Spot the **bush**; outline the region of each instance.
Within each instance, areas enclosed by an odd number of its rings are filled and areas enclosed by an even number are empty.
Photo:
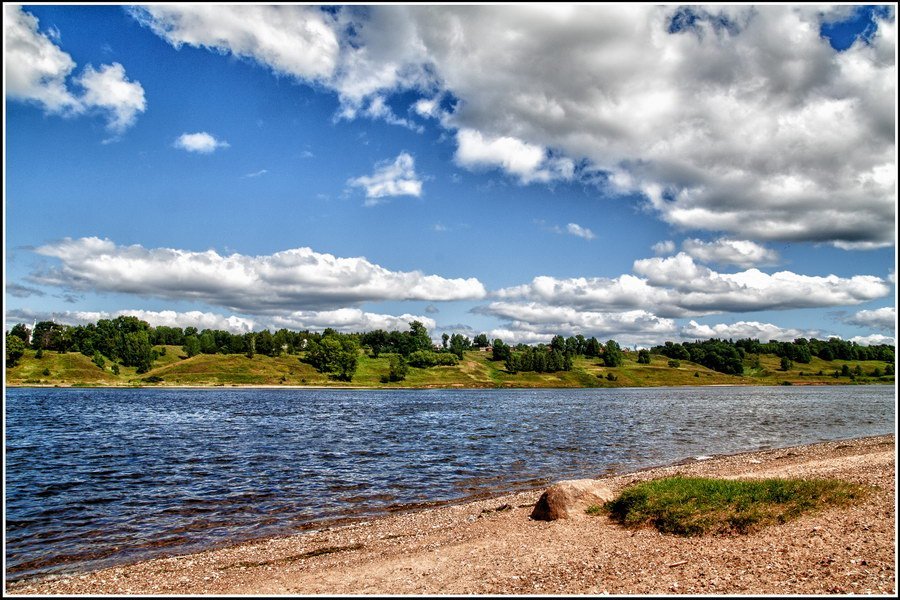
[[[672,359],[668,361],[668,367],[673,368],[680,368],[681,364],[679,360]]]
[[[611,372],[609,372],[608,374],[607,372],[606,379],[609,381],[617,381],[618,377]]]
[[[50,376],[51,372],[50,372],[49,368],[45,368],[42,372],[42,375],[45,376]]]
[[[153,375],[143,379],[143,381],[150,383],[156,383],[164,381],[163,377],[161,377],[157,375]]]
[[[421,368],[427,368],[435,366],[453,366],[458,364],[458,359],[454,354],[448,353],[438,353],[430,351],[420,350],[410,354],[407,361],[410,366]]]

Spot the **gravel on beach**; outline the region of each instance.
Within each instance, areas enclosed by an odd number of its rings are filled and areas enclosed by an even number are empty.
[[[659,534],[654,528],[626,529],[601,516],[546,522],[530,520],[529,515],[542,489],[386,517],[322,530],[80,574],[6,584],[6,593],[35,595],[136,594],[268,595],[353,594],[508,594],[512,595],[601,594],[858,594],[895,595],[896,587],[896,456],[894,435],[888,435],[687,461],[680,464],[602,478],[614,492],[631,483],[676,474],[719,477],[809,477],[842,479],[872,488],[864,501],[848,507],[832,508],[745,535],[682,537]]]

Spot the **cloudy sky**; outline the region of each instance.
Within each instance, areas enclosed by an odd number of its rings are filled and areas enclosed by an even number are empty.
[[[837,336],[863,343],[894,343],[896,322],[896,16],[891,6],[485,6],[51,6],[5,5],[5,326],[40,318],[75,323],[134,313],[150,323],[230,329],[406,329],[417,318],[438,338],[446,331],[531,343],[579,333],[635,346],[712,337],[778,339]]]

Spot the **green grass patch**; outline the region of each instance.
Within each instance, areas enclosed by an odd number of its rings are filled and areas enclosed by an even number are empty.
[[[846,505],[860,500],[866,493],[865,488],[855,484],[835,480],[813,479],[806,480],[796,479],[734,480],[703,478],[669,477],[641,483],[628,487],[615,499],[600,507],[588,508],[589,513],[607,512],[612,519],[628,527],[653,526],[661,532],[685,536],[709,534],[748,533],[768,525],[784,523],[803,514],[832,506]]]

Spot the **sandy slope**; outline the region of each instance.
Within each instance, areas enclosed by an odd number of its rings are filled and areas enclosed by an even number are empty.
[[[730,477],[834,477],[873,487],[867,501],[851,508],[832,509],[746,536],[687,538],[662,535],[651,529],[629,531],[601,517],[552,522],[534,522],[527,517],[541,490],[385,518],[359,524],[179,557],[162,559],[76,576],[10,586],[6,591],[21,594],[668,594],[784,594],[859,593],[892,594],[896,588],[895,457],[894,435],[730,456],[607,478],[614,491],[634,481],[678,473]]]

